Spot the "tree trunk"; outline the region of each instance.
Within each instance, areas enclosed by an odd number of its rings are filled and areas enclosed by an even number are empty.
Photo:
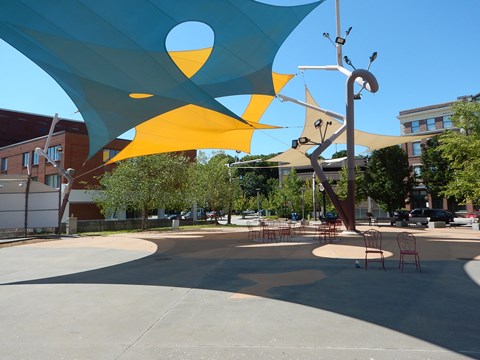
[[[147,219],[148,214],[148,210],[144,208],[143,210],[142,208],[142,221],[141,228],[142,230],[146,230],[147,229],[147,225],[148,217]]]

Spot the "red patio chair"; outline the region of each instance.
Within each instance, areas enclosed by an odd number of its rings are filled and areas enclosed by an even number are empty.
[[[381,262],[383,270],[385,270],[384,260],[384,256],[382,248],[382,234],[378,231],[374,229],[369,229],[363,233],[363,235],[365,246],[365,271],[368,267],[368,262]],[[368,258],[368,254],[376,254],[380,255],[380,258]]]
[[[260,227],[253,224],[251,221],[247,221],[248,233],[248,239],[250,240],[254,240],[260,238],[261,238],[261,234]]]
[[[397,241],[399,248],[400,252],[399,267],[403,273],[404,264],[406,263],[404,259],[405,256],[413,256],[415,260],[416,269],[421,271],[420,261],[419,257],[419,253],[416,249],[416,240],[415,236],[411,233],[407,232],[402,232],[397,235]]]

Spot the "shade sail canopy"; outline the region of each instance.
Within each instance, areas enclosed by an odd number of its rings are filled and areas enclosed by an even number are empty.
[[[244,123],[220,113],[192,105],[183,107],[158,116],[137,126],[135,136],[132,142],[117,155],[108,162],[111,163],[133,157],[159,153],[197,149],[214,148],[236,150],[249,153],[252,135],[255,129],[271,129],[277,127],[258,123],[261,117],[274,98],[268,95],[253,95],[242,117],[246,122]],[[294,75],[273,74],[275,91],[278,92]],[[185,65],[190,65],[188,61]]]
[[[180,0],[129,0],[117,2],[93,0],[71,0],[67,1],[47,0],[0,1],[0,37],[28,57],[55,79],[76,105],[84,118],[89,132],[91,156],[107,143],[128,130],[159,115],[190,105],[221,113],[246,124],[244,120],[218,102],[215,98],[232,95],[246,94],[275,95],[272,68],[274,58],[280,46],[297,25],[324,0],[297,6],[274,6],[251,0],[216,0],[202,1]],[[209,26],[214,32],[214,46],[205,63],[190,77],[183,72],[168,53],[165,40],[173,28],[188,21],[200,22]]]
[[[355,145],[366,147],[366,151],[372,151],[391,146],[418,140],[431,136],[432,135],[421,135],[391,136],[375,134],[358,130],[354,130]],[[314,128],[314,122],[319,119],[322,119],[324,124],[327,122],[331,122],[327,129],[325,139],[331,137],[343,124],[341,122],[314,109],[307,107],[304,128],[300,137],[306,137],[317,143],[321,141],[319,129]],[[281,163],[281,167],[304,166],[311,166],[310,159],[307,154],[308,150],[315,146],[314,144],[300,144],[296,149],[290,148],[284,152],[268,160]],[[306,103],[313,105],[318,106],[307,87],[305,87],[306,97]],[[346,130],[332,143],[335,144],[346,144]]]

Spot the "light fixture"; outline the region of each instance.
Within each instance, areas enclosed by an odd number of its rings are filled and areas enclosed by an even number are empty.
[[[323,35],[323,37],[327,38],[332,44],[333,45],[335,46],[335,44],[330,37],[330,34],[328,32],[324,32]]]
[[[298,142],[302,145],[304,145],[310,142],[310,139],[307,137],[300,137],[299,139],[298,137]]]
[[[348,57],[349,56],[344,56],[344,60],[346,64],[350,66],[355,70],[356,70],[355,66],[353,65],[351,61]]]
[[[343,38],[339,36],[336,37],[335,42],[336,43],[340,45],[344,45],[346,43],[346,39],[350,33],[352,29],[352,27],[349,27],[349,28],[346,32],[345,38]]]
[[[361,100],[361,95],[362,94],[358,93],[354,95],[354,100]]]
[[[293,149],[297,149],[299,146],[299,144],[298,139],[293,139],[295,140],[292,140],[291,148]]]
[[[314,127],[317,129],[323,124],[323,120],[321,119],[319,119],[314,122]]]
[[[375,60],[377,57],[377,52],[373,52],[369,59],[369,63],[367,67],[367,69],[368,71],[371,65]]]
[[[346,39],[341,37],[336,37],[335,42],[336,43],[340,45],[344,45],[346,41]]]

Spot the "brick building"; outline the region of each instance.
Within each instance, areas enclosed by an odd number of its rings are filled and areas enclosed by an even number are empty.
[[[68,216],[74,216],[80,219],[103,219],[99,210],[92,201],[91,194],[85,190],[85,184],[93,185],[97,183],[95,177],[111,170],[116,165],[103,165],[106,161],[125,147],[131,141],[120,139],[115,139],[87,161],[89,143],[86,126],[83,122],[61,119],[55,127],[47,153],[53,159],[64,169],[71,168],[75,170],[74,179],[69,205],[65,211],[64,220]],[[38,147],[44,149],[52,121],[52,117],[0,109],[0,145],[1,175],[28,175],[29,171],[33,180],[58,188],[64,182],[57,169],[34,151]]]
[[[53,159],[64,169],[71,168],[75,170],[74,181],[67,208],[63,217],[63,222],[70,216],[74,216],[81,220],[103,219],[104,217],[92,200],[92,191],[85,188],[89,185],[99,184],[95,178],[112,169],[116,164],[105,165],[105,163],[129,144],[130,140],[116,139],[111,142],[91,158],[87,160],[89,149],[88,131],[84,122],[62,119],[56,124],[47,153]],[[34,152],[37,147],[44,149],[53,119],[52,117],[9,110],[0,109],[0,158],[1,164],[0,175],[28,175],[29,171],[33,180],[58,188],[65,181],[56,168],[43,157]],[[196,158],[196,150],[181,152],[192,160]],[[115,215],[120,219],[130,217],[125,213]]]
[[[451,119],[453,113],[451,107],[455,102],[447,102],[423,107],[400,111],[398,118],[400,122],[402,135],[407,134],[427,135],[422,141],[416,141],[403,144],[404,149],[408,155],[409,163],[413,168],[418,180],[407,207],[411,209],[420,207],[441,208],[446,209],[460,214],[464,214],[474,212],[474,204],[460,205],[452,199],[440,198],[433,198],[422,181],[422,163],[421,158],[422,150],[421,145],[427,142],[428,138],[441,134],[446,130],[460,130],[453,126]],[[466,98],[460,96],[457,101]]]

